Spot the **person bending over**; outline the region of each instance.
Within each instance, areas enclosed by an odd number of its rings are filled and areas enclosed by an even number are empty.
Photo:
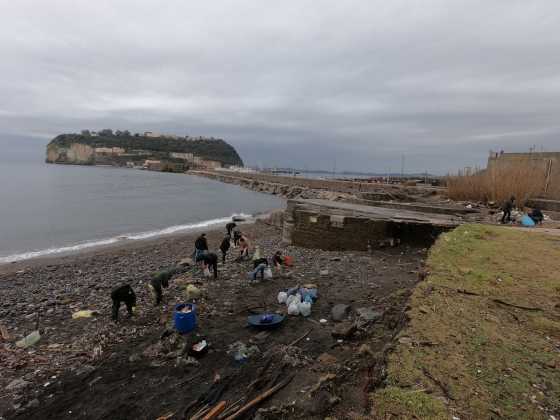
[[[529,217],[533,220],[535,224],[542,224],[543,220],[544,220],[544,216],[542,212],[539,208],[533,208],[531,212],[529,213]]]
[[[276,252],[273,257],[273,263],[275,268],[280,269],[284,264],[284,259],[281,251],[276,251]]]
[[[162,296],[163,288],[167,288],[169,285],[169,280],[176,274],[182,273],[188,269],[185,267],[179,266],[175,266],[170,268],[165,269],[154,274],[151,280],[149,285],[151,289],[154,299],[154,306],[159,305],[162,301]]]
[[[226,256],[229,249],[230,249],[231,243],[231,237],[228,233],[224,238],[220,246],[220,249],[222,253],[222,258],[224,265],[226,261]]]
[[[268,262],[267,258],[260,258],[253,261],[253,263],[254,269],[252,273],[252,277],[253,281],[257,281],[257,276],[260,272],[261,277],[261,280],[264,280],[264,272],[265,270],[268,266]]]
[[[198,256],[197,262],[203,262],[204,268],[204,269],[208,269],[212,268],[214,279],[217,279],[218,271],[218,258],[216,254],[212,252],[211,252],[200,255],[199,258]]]
[[[133,313],[133,309],[136,305],[136,296],[133,290],[129,284],[127,284],[118,287],[112,290],[111,294],[112,304],[112,319],[116,322],[118,322],[119,312],[120,307],[122,302],[124,302],[126,306],[128,314],[128,317],[131,317]]]

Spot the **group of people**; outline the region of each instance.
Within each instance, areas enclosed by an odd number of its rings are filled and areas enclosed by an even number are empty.
[[[240,249],[239,255],[234,261],[239,262],[249,259],[249,239],[238,228],[236,222],[231,222],[226,225],[226,234],[219,247],[222,255],[222,264],[226,264],[226,258],[232,246]],[[200,265],[204,272],[213,274],[215,280],[218,276],[218,255],[214,252],[210,251],[205,232],[196,238],[194,245],[193,259],[195,263]],[[172,277],[191,269],[180,265],[176,265],[154,274],[148,285],[156,306],[162,303],[163,289],[168,287]],[[136,295],[129,284],[125,284],[114,289],[111,293],[111,298],[113,303],[112,312],[112,320],[118,321],[120,305],[125,303],[129,318],[133,313],[133,309],[136,305]],[[258,276],[265,280],[265,272],[269,267],[269,262],[267,258],[256,255],[253,261],[253,270],[250,275],[253,280],[257,280]],[[275,268],[281,268],[285,263],[285,259],[282,255],[281,251],[277,251],[272,258],[272,262]]]
[[[508,200],[506,200],[502,206],[502,210],[503,214],[502,213],[501,223],[503,224],[511,222],[512,218],[511,217],[511,213],[515,206],[516,201],[515,196],[511,196]],[[535,224],[542,224],[544,217],[543,213],[540,209],[535,207],[527,215],[532,219]]]

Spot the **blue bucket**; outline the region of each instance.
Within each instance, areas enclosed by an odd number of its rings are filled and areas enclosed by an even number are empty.
[[[174,317],[174,322],[176,330],[180,333],[187,333],[195,329],[197,321],[196,316],[196,306],[193,304],[179,304],[175,306]],[[186,307],[191,307],[191,312],[185,313],[180,311]]]

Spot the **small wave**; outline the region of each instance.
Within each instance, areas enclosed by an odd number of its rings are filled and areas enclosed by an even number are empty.
[[[86,249],[109,245],[124,241],[142,240],[169,235],[176,233],[204,228],[226,223],[232,220],[232,216],[240,216],[246,219],[252,218],[252,215],[239,213],[231,216],[203,221],[189,224],[172,226],[161,229],[131,234],[121,235],[105,239],[89,241],[67,246],[57,247],[0,257],[0,264],[10,263],[40,257],[50,256],[78,252]]]

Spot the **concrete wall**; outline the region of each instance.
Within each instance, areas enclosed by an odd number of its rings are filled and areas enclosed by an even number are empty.
[[[450,228],[437,227],[426,223],[399,223],[391,221],[345,215],[334,215],[327,212],[318,211],[299,207],[297,203],[289,200],[284,217],[283,242],[303,247],[327,250],[348,250],[367,251],[369,245],[374,249],[385,246],[392,240],[396,240],[403,244],[427,246],[433,242],[441,232]]]

